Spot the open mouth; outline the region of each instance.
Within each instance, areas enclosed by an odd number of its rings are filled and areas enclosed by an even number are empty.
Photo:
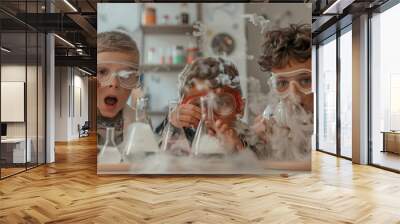
[[[116,97],[112,96],[107,96],[104,100],[105,104],[109,106],[113,106],[117,104],[118,103],[118,99]]]

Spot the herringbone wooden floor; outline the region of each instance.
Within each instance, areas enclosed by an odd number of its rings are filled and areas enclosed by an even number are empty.
[[[87,138],[83,141],[57,145],[57,163],[40,167],[7,179],[0,181],[0,223],[165,223],[309,223],[400,223],[400,175],[375,168],[366,166],[353,165],[348,161],[317,152],[313,153],[313,171],[309,174],[299,174],[286,176],[96,176],[96,151],[94,138]]]

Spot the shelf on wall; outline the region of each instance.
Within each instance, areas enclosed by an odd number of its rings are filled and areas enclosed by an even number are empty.
[[[141,66],[142,71],[147,72],[151,71],[156,72],[160,71],[165,72],[178,72],[182,71],[186,64],[145,64]]]
[[[144,34],[173,34],[188,35],[192,35],[194,29],[192,25],[153,25],[151,26],[141,26],[141,28]]]

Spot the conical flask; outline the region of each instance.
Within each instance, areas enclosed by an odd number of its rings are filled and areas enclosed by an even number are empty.
[[[136,121],[128,127],[128,137],[127,142],[125,146],[125,151],[124,156],[126,160],[130,161],[143,158],[149,155],[151,155],[159,151],[159,148],[155,138],[147,112],[148,104],[148,98],[142,97],[137,99],[136,108]]]
[[[208,128],[205,121],[212,123],[214,122],[213,115],[213,108],[210,106],[214,104],[211,101],[213,100],[212,96],[208,95],[200,98],[201,112],[202,114],[200,122],[196,131],[192,146],[193,156],[208,158],[213,157],[217,157],[219,158],[224,156],[228,151],[224,149],[224,145],[214,136],[208,134]]]
[[[114,163],[119,163],[122,161],[122,157],[120,151],[119,151],[114,139],[115,137],[115,131],[114,127],[107,127],[106,130],[106,138],[105,142],[100,151],[98,157],[98,163],[111,163],[116,164]]]
[[[168,152],[178,156],[182,156],[189,155],[191,151],[191,148],[183,128],[179,128],[172,125],[170,121],[172,120],[172,115],[175,111],[176,110],[178,105],[178,101],[171,101],[169,102],[169,106],[168,119],[169,121],[166,127],[163,132],[161,148],[162,151]],[[177,113],[178,118],[177,118],[179,121],[179,113]]]

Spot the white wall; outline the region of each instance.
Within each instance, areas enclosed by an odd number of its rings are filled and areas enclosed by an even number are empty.
[[[75,68],[67,67],[56,67],[55,87],[55,122],[56,128],[55,137],[55,141],[68,141],[76,139],[79,137],[78,128],[77,129],[78,124],[83,125],[85,121],[88,121],[88,81],[87,77],[83,77],[81,72]],[[81,93],[81,102],[78,102],[79,98],[76,96],[79,96],[78,89]],[[78,105],[81,105],[82,109],[82,114],[80,114]]]

